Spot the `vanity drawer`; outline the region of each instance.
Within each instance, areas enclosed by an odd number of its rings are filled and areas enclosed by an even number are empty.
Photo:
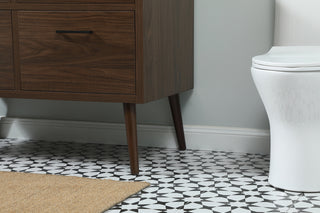
[[[18,21],[21,85],[21,90],[65,92],[88,93],[131,94],[135,94],[135,35],[134,12],[126,11],[80,12],[41,12],[19,11],[17,14]]]
[[[0,9],[0,89],[14,89],[14,82],[13,61],[12,37],[11,18],[11,11],[1,11]]]
[[[135,0],[17,0],[17,2],[22,3],[47,3],[52,4],[50,3],[59,4],[94,4],[98,3],[99,4],[134,4]],[[0,0],[0,1],[4,1],[5,0]]]

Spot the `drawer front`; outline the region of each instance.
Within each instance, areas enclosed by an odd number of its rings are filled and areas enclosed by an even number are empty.
[[[12,37],[11,18],[11,12],[9,11],[1,11],[0,9],[0,77],[0,89],[14,89],[14,82],[13,61]]]
[[[131,94],[135,94],[135,35],[134,12],[126,11],[82,12],[32,12],[18,11],[18,29],[20,58],[21,90],[88,93]]]
[[[134,0],[17,0],[17,2],[22,3],[47,3],[52,4],[50,3],[59,4],[94,4],[98,3],[99,4],[132,4],[136,1]],[[4,0],[0,0],[1,1],[6,1]]]

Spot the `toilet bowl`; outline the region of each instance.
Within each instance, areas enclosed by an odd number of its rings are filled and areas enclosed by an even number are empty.
[[[267,54],[254,57],[251,70],[254,81],[267,112],[270,124],[271,142],[269,182],[272,186],[286,190],[304,192],[320,192],[320,46],[299,47],[291,46],[273,47]]]

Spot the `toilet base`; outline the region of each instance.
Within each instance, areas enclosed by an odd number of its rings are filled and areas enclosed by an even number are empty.
[[[320,82],[320,70],[315,72],[281,72],[266,70],[261,70],[252,68],[252,75],[267,112],[270,124],[271,138],[271,143],[269,181],[271,185],[285,190],[301,192],[320,192]]]
[[[302,128],[298,126],[291,126],[284,129],[279,126],[274,126],[271,130],[271,153],[270,160],[269,183],[276,188],[278,188],[289,191],[302,192],[320,192],[320,134],[316,129],[320,127],[314,127]]]

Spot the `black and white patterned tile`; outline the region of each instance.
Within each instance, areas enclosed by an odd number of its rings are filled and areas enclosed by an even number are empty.
[[[303,212],[320,213],[320,193],[309,193],[303,194],[283,191],[275,189],[269,185],[267,181],[268,175],[269,157],[265,155],[209,151],[198,151],[194,150],[180,151],[170,149],[143,147],[139,147],[140,175],[136,176],[130,174],[127,147],[96,144],[85,144],[66,142],[22,141],[14,139],[1,139],[0,144],[0,171],[9,171],[52,174],[127,181],[145,181],[150,182],[151,186],[112,208],[109,213],[131,212],[150,213],[164,212],[173,213],[210,213],[214,212],[221,213],[227,212],[238,213],[261,212]]]

